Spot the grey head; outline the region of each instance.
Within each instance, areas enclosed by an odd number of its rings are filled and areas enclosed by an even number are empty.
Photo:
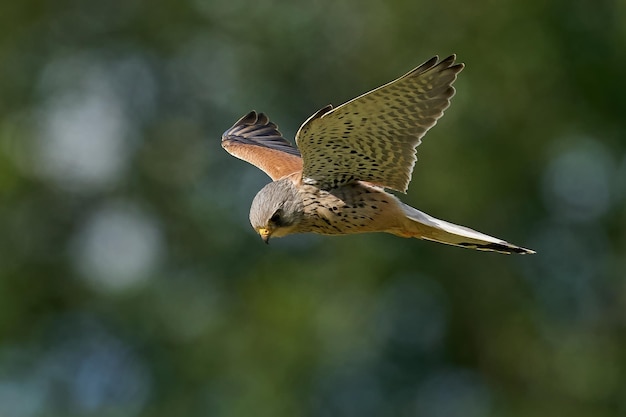
[[[299,223],[303,218],[303,206],[301,198],[296,187],[290,178],[285,178],[268,184],[258,192],[253,201],[250,210],[250,221],[252,226],[267,244],[271,236],[280,237],[288,234],[297,232]]]

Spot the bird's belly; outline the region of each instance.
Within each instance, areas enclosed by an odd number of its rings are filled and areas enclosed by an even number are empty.
[[[335,235],[359,233],[390,231],[398,226],[399,222],[398,204],[395,197],[379,189],[358,184],[351,184],[329,191],[320,190],[316,188],[303,199],[305,219],[305,232],[310,232],[327,235]]]

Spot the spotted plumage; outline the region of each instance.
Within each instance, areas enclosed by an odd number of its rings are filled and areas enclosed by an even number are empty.
[[[296,134],[297,149],[283,138],[275,124],[263,113],[250,112],[235,123],[222,137],[222,146],[230,153],[257,166],[274,180],[262,189],[253,200],[250,212],[250,223],[266,242],[272,237],[279,237],[294,233],[313,233],[335,235],[370,232],[385,232],[404,237],[412,237],[481,250],[525,254],[534,252],[462,226],[439,220],[403,203],[384,188],[405,192],[409,184],[416,159],[415,150],[424,135],[443,114],[455,92],[452,84],[463,67],[453,55],[441,61],[434,57],[400,78],[337,107],[326,106],[305,121]]]

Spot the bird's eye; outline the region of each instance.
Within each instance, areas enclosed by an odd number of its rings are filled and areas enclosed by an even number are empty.
[[[276,224],[276,225],[280,225],[281,221],[281,215],[280,210],[277,210],[272,216],[270,219],[270,222]]]

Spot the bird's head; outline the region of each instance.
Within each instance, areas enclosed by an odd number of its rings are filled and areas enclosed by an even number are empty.
[[[298,226],[303,217],[303,206],[302,201],[296,188],[291,179],[287,178],[270,183],[260,190],[253,200],[250,211],[250,221],[252,226],[267,244],[269,241],[270,237],[281,237],[293,233],[297,233]]]

